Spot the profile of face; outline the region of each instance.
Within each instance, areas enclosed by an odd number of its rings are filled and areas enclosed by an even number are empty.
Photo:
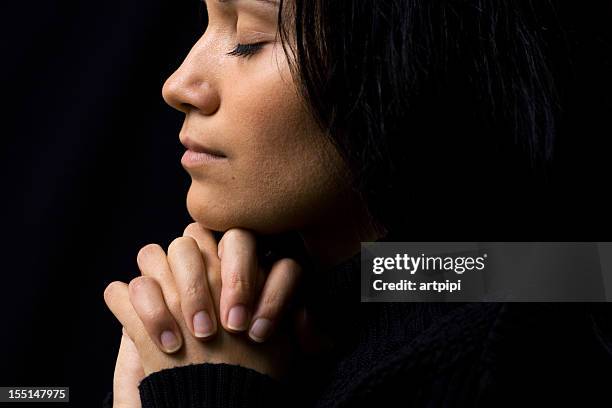
[[[187,207],[192,218],[208,229],[221,231],[240,226],[262,233],[275,233],[305,228],[337,210],[339,201],[344,199],[348,184],[347,171],[341,157],[310,114],[291,76],[289,63],[277,34],[277,5],[271,1],[257,0],[207,0],[208,24],[206,31],[193,47],[182,64],[167,80],[162,90],[165,102],[186,114],[180,134],[181,142],[193,151],[207,151],[216,155],[186,153],[181,162],[193,179],[187,197]]]

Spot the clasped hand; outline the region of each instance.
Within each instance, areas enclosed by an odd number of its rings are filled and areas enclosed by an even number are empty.
[[[159,245],[151,244],[144,247],[138,252],[137,263],[142,275],[128,283],[113,282],[105,289],[104,298],[108,307],[123,326],[123,334],[115,369],[114,388],[114,408],[131,408],[140,406],[138,384],[147,375],[167,368],[200,363],[224,363],[241,365],[280,379],[287,370],[298,344],[307,350],[316,350],[324,341],[314,335],[312,323],[304,310],[291,303],[303,272],[301,267],[294,259],[284,258],[274,262],[268,272],[258,265],[255,236],[246,230],[234,229],[227,231],[218,244],[212,232],[193,222],[185,230],[183,236],[175,239],[168,248],[167,255]]]

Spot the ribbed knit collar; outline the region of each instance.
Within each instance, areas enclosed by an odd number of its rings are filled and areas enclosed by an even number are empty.
[[[313,271],[305,277],[305,299],[307,307],[315,317],[315,322],[336,340],[345,343],[356,341],[359,336],[370,336],[372,330],[379,334],[381,329],[377,316],[381,314],[387,315],[389,311],[394,312],[397,304],[387,303],[361,303],[361,251],[334,266],[323,270]],[[389,234],[376,242],[394,241],[396,236]],[[407,304],[400,306],[405,308]]]
[[[321,270],[315,271],[307,277],[310,294],[316,297],[330,298],[338,300],[343,299],[353,299],[360,303],[360,286],[361,264],[361,252],[357,252],[356,254],[332,267],[326,268]],[[375,242],[383,242],[398,241],[398,235],[390,232]]]
[[[361,253],[359,252],[349,258],[333,267],[318,271],[313,272],[312,278],[316,279],[314,290],[321,296],[332,299],[337,297],[344,298],[349,298],[353,293],[359,300],[359,292]]]

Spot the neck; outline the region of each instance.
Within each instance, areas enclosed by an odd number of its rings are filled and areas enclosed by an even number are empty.
[[[317,270],[328,269],[350,258],[361,251],[361,242],[375,241],[384,235],[387,231],[372,220],[364,205],[360,204],[361,200],[347,200],[347,204],[329,212],[329,216],[320,219],[317,224],[301,231],[301,236],[307,251],[314,263]]]

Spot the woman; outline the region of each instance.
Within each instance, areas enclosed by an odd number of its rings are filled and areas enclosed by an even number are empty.
[[[590,308],[510,304],[360,304],[359,299],[359,253],[361,241],[478,240],[521,232],[536,224],[552,230],[554,218],[520,206],[526,198],[543,205],[555,180],[553,161],[560,101],[555,83],[563,58],[547,45],[558,36],[552,5],[541,2],[445,1],[207,0],[208,27],[178,70],[167,81],[162,92],[167,103],[187,114],[179,137],[187,150],[181,162],[192,178],[186,204],[195,222],[166,251],[153,244],[142,249],[137,258],[143,276],[128,284],[112,283],[105,292],[106,303],[125,328],[115,374],[115,407],[242,406],[385,406],[493,404],[540,400],[548,402],[583,395],[605,395],[604,383],[611,378],[610,347]],[[269,269],[258,265],[258,244],[263,239],[281,246]],[[294,309],[292,302],[306,305],[312,320],[301,319],[297,338],[284,313]],[[309,321],[317,324],[323,340],[316,353],[298,348],[312,346],[311,332],[302,328]],[[502,214],[513,208],[517,217],[498,216],[492,209]],[[285,240],[298,234],[300,246]]]

